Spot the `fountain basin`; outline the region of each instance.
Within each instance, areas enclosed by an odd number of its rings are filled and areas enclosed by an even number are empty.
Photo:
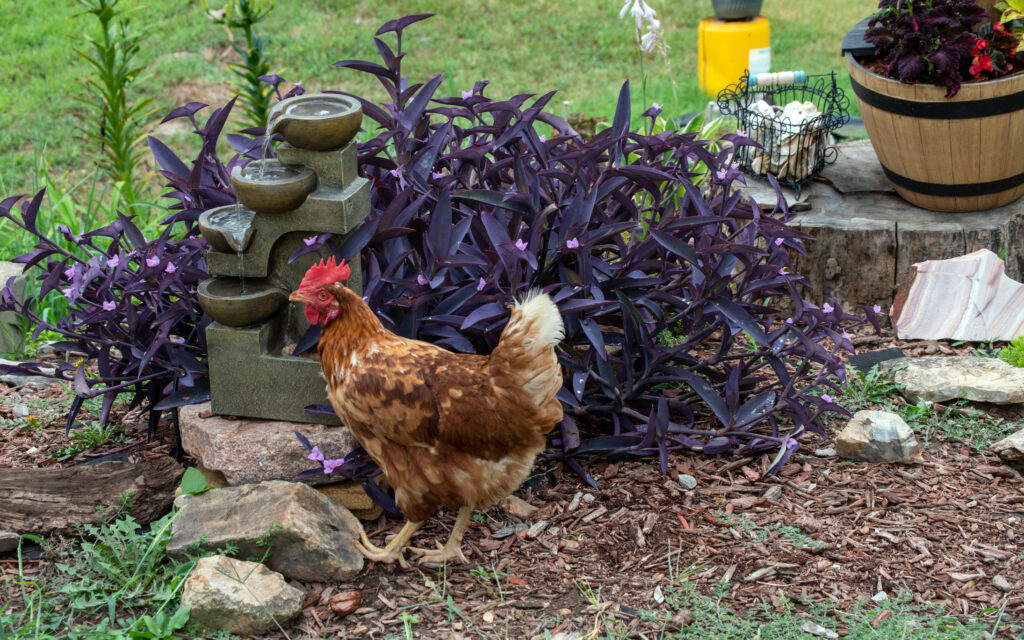
[[[271,317],[287,300],[288,292],[263,279],[251,279],[245,281],[245,293],[242,292],[242,281],[236,278],[216,277],[201,282],[197,288],[197,296],[201,307],[215,321],[225,326],[240,327],[259,323]]]
[[[245,251],[252,239],[254,229],[253,222],[256,212],[238,205],[228,205],[204,211],[200,216],[198,223],[202,236],[215,251],[240,253]]]
[[[275,159],[265,159],[251,162],[244,167],[237,166],[232,169],[231,176],[232,187],[238,201],[256,213],[267,214],[275,214],[291,211],[299,207],[316,187],[317,179],[312,169],[300,166],[286,165]]]
[[[268,113],[269,133],[278,133],[290,144],[297,148],[311,150],[324,150],[338,148],[347,144],[354,138],[360,127],[362,119],[362,107],[357,99],[338,94],[315,93],[298,96],[279,102]]]

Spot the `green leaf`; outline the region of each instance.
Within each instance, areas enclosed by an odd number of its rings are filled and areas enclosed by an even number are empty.
[[[186,494],[195,495],[201,494],[210,489],[203,474],[196,467],[189,467],[183,475],[180,487],[182,492]]]

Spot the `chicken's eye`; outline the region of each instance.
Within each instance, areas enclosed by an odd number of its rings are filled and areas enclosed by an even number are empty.
[[[322,290],[317,293],[317,298],[322,301],[326,301],[328,297],[328,293]]]

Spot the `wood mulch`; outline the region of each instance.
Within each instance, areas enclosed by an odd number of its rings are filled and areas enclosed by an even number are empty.
[[[601,620],[615,619],[633,630],[623,637],[657,637],[658,626],[639,615],[641,609],[669,614],[659,599],[674,581],[685,577],[707,595],[721,582],[729,583],[724,601],[736,612],[782,607],[782,597],[795,601],[799,609],[828,600],[841,611],[884,590],[889,597],[907,591],[916,603],[936,603],[949,614],[968,619],[998,609],[1018,623],[1024,621],[1024,477],[989,451],[978,451],[961,442],[932,439],[918,465],[854,463],[814,452],[832,443],[812,434],[775,478],[760,480],[771,456],[740,458],[671,454],[667,476],[652,458],[598,464],[591,469],[600,486],[595,490],[563,467],[540,464],[535,481],[519,495],[532,509],[515,500],[482,512],[483,521],[473,521],[463,546],[471,564],[406,569],[372,563],[352,582],[344,584],[292,583],[307,593],[306,606],[289,636],[320,638],[404,637],[404,620],[419,616],[413,627],[416,638],[541,638],[544,631],[589,634]],[[883,339],[863,341],[862,351],[897,345],[910,355],[952,355],[970,352],[972,347],[939,342],[905,343]],[[0,446],[0,464],[9,464],[30,443],[36,460],[51,446],[34,434],[13,434],[5,428]],[[443,512],[430,519],[413,541],[419,547],[446,539],[454,514]],[[401,520],[382,519],[366,526],[376,544],[400,528]],[[695,477],[698,487],[685,491],[676,478],[682,473]],[[12,557],[1,556],[0,567],[7,576],[17,569]],[[8,416],[11,391],[0,397],[0,416]],[[42,560],[28,562],[29,572],[40,570]],[[587,593],[598,594],[599,605],[588,603]],[[166,441],[138,447],[166,447]]]

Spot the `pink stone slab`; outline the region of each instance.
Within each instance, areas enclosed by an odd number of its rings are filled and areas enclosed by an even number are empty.
[[[944,260],[932,260],[914,264],[901,282],[890,315],[900,339],[940,339],[975,341],[1008,340],[1024,334],[1024,285],[1005,276],[1004,261],[986,248],[966,255]]]

